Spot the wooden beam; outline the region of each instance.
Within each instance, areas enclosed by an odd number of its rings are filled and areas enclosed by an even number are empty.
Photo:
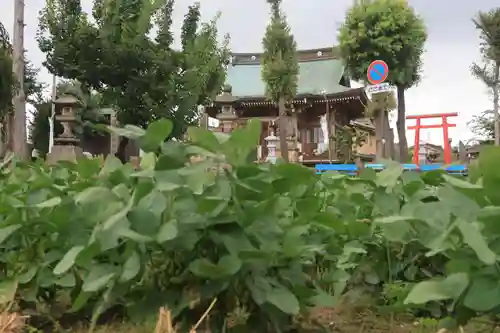
[[[406,116],[406,119],[410,120],[411,119],[420,119],[435,118],[450,117],[454,117],[458,116],[458,113],[454,112],[453,113],[449,113],[431,114],[414,115],[410,115]]]
[[[443,128],[443,124],[434,124],[432,125],[422,125],[418,126],[419,129],[436,129]],[[417,129],[417,126],[407,126],[408,130],[415,130]],[[447,128],[456,127],[456,124],[447,124]]]

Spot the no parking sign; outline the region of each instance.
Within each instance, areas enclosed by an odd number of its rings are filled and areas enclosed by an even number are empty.
[[[374,60],[369,66],[367,72],[367,76],[368,80],[371,84],[376,85],[382,83],[387,79],[389,70],[388,67],[387,63],[381,60]]]

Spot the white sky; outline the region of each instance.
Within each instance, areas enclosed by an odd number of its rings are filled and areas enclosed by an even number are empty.
[[[432,1],[427,0],[409,0],[410,4],[422,15],[427,26],[429,36],[423,63],[424,76],[420,85],[409,90],[406,95],[407,114],[458,112],[459,116],[455,121],[458,128],[450,130],[454,145],[473,136],[467,129],[466,123],[471,117],[491,107],[491,102],[485,87],[470,75],[469,66],[479,59],[478,43],[479,38],[471,20],[478,10],[488,10],[499,5],[498,0],[455,1],[449,0]],[[300,48],[305,49],[331,46],[336,43],[336,32],[348,7],[352,4],[352,0],[283,0],[283,8],[286,13],[293,32]],[[198,0],[201,4],[204,19],[209,20],[220,10],[222,14],[219,24],[221,34],[228,32],[231,36],[231,47],[234,52],[261,52],[261,41],[268,19],[268,6],[265,0],[255,0],[250,2],[243,0]],[[25,47],[28,52],[28,56],[36,65],[40,65],[44,57],[38,49],[35,39],[37,28],[37,16],[44,3],[44,0],[27,0],[25,12]],[[185,10],[195,0],[177,0],[174,16],[175,31],[178,36]],[[6,9],[0,12],[0,20],[12,33],[13,21],[13,0],[10,0]],[[442,135],[439,130],[427,130],[421,134],[422,139],[438,144],[442,144]],[[51,84],[51,76],[44,69],[41,78]],[[90,10],[93,0],[81,0],[85,9]],[[413,141],[413,132],[408,132],[407,137],[410,146]]]

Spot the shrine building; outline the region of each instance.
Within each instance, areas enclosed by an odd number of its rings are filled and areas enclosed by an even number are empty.
[[[298,51],[299,71],[297,94],[293,102],[287,105],[288,117],[287,137],[290,161],[295,160],[308,165],[338,161],[338,148],[335,141],[323,137],[327,127],[329,136],[334,138],[339,130],[346,125],[356,125],[359,118],[363,118],[368,99],[364,88],[352,88],[342,60],[336,48],[324,48]],[[277,104],[265,97],[265,83],[262,79],[261,53],[234,53],[228,66],[226,84],[222,94],[218,96],[215,102],[205,108],[206,115],[219,119],[218,131],[231,132],[234,128],[250,119],[257,118],[262,122],[262,132],[256,158],[264,161],[268,153],[265,139],[274,129],[279,132],[277,119],[279,114]],[[370,144],[373,148],[365,147],[362,155],[375,156],[375,146]],[[374,129],[371,126],[368,130],[371,136]]]

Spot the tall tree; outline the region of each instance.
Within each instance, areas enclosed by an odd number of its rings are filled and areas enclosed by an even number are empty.
[[[13,74],[12,48],[8,34],[4,27],[0,22],[0,121],[1,125],[0,134],[0,155],[7,149],[11,151],[13,136],[13,117],[12,98],[14,93],[17,88],[16,80]],[[25,63],[24,70],[24,89],[26,96],[27,102],[33,104],[42,99],[42,93],[46,86],[38,80],[39,69],[33,66],[31,62],[26,59],[26,54],[24,58]]]
[[[0,114],[2,118],[11,110],[14,82],[15,82],[12,70],[12,56],[11,58],[12,51],[8,33],[0,21]]]
[[[466,124],[471,131],[477,138],[479,140],[483,142],[489,142],[493,143],[495,136],[495,116],[493,110],[486,110],[478,115],[474,115],[470,121]]]
[[[480,32],[480,36],[481,40],[480,47],[483,62],[482,66],[475,63],[471,66],[472,74],[479,79],[491,90],[493,97],[494,133],[494,139],[495,145],[500,145],[500,120],[499,109],[500,87],[500,7],[487,12],[479,12],[473,21],[476,27]]]
[[[399,137],[400,161],[405,162],[408,156],[408,147],[406,137],[405,115],[406,111],[405,100],[405,90],[417,84],[420,79],[421,60],[427,35],[423,21],[408,4],[405,0],[366,0],[357,2],[348,10],[345,21],[340,29],[339,40],[341,54],[345,60],[349,71],[354,79],[366,82],[367,70],[370,63],[375,60],[384,60],[388,65],[389,69],[388,82],[397,87],[398,111],[397,128]]]
[[[262,61],[262,77],[266,84],[266,93],[268,97],[278,104],[279,112],[279,128],[280,148],[283,159],[288,162],[288,150],[286,130],[287,126],[287,103],[292,102],[297,92],[299,68],[297,56],[297,45],[286,20],[286,16],[282,12],[280,6],[282,0],[267,0],[271,8],[271,17],[262,42],[264,50]]]
[[[229,57],[228,36],[220,46],[217,40],[216,18],[208,23],[200,23],[200,7],[196,4],[190,7],[184,21],[182,35],[182,50],[172,49],[173,36],[171,32],[173,0],[113,0],[109,1],[95,0],[92,13],[94,20],[90,21],[82,9],[80,0],[48,0],[40,18],[38,44],[47,57],[44,64],[50,72],[60,77],[75,79],[87,87],[101,92],[108,105],[116,106],[118,121],[122,124],[145,126],[152,120],[162,117],[170,118],[174,124],[173,137],[180,137],[188,126],[197,119],[197,105],[214,98],[220,90],[225,78],[225,67]],[[122,138],[116,155],[123,161],[128,139]],[[157,24],[158,30],[154,39],[150,34],[153,24]]]

